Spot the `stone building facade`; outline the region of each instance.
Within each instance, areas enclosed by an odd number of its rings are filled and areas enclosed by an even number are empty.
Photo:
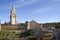
[[[11,11],[10,18],[10,22],[6,23],[6,21],[4,24],[0,24],[0,30],[24,30],[31,29],[40,28],[40,25],[36,22],[33,20],[29,22],[30,21],[28,21],[24,23],[18,23],[16,17],[17,19],[16,14],[16,10],[14,6],[13,6]]]

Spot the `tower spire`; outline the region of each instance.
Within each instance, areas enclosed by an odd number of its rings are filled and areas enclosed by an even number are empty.
[[[11,14],[12,12],[12,14],[16,14],[15,6],[12,6]]]

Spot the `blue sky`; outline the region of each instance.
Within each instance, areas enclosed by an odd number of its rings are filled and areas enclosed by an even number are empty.
[[[6,22],[10,21],[10,16],[12,5],[14,5],[16,9],[17,21],[21,23],[22,22],[34,20],[39,23],[43,23],[52,22],[60,22],[60,0],[0,0],[0,19],[3,24],[6,20]]]

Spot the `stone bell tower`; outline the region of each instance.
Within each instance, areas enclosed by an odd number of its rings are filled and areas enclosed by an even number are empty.
[[[14,6],[12,6],[12,8],[10,16],[10,23],[11,25],[15,25],[16,23],[16,11]]]

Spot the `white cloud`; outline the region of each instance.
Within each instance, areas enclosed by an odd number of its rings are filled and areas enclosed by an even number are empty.
[[[36,14],[39,13],[47,11],[50,11],[58,7],[55,7],[55,3],[54,5],[51,5],[43,8],[39,8],[33,11],[32,13]]]
[[[26,0],[19,0],[15,2],[12,3],[16,5],[17,4],[24,2]]]
[[[51,3],[53,3],[60,2],[60,0],[52,0]]]
[[[35,3],[41,0],[25,0],[21,2],[17,1],[15,4],[16,4],[16,7],[20,7],[31,4]]]
[[[17,5],[24,2],[26,0],[16,0],[18,1],[14,1],[7,4],[3,5],[3,7],[10,7],[14,5]]]
[[[60,1],[60,0],[54,0],[55,2]]]
[[[10,9],[11,9],[11,6],[15,5],[16,8],[22,7],[27,5],[35,3],[41,1],[39,0],[16,0],[18,1],[11,2],[7,4],[3,5],[3,7],[0,7],[0,9],[3,8],[4,9],[6,7]]]
[[[47,7],[39,8],[37,9],[32,12],[32,13],[36,13],[35,14],[47,11],[51,11],[53,9],[59,8],[58,7],[57,3],[54,2],[59,2],[60,0],[52,0],[51,3],[50,1],[48,5],[44,5]],[[53,3],[53,4],[52,5],[52,3]]]
[[[34,14],[43,12],[53,9],[52,7],[48,7],[46,8],[40,8],[33,11],[32,13],[36,13]]]
[[[12,3],[14,4],[18,7],[27,5],[28,4],[32,4],[43,0],[19,0],[15,2]],[[60,1],[60,0],[52,0],[51,3],[58,2]]]

